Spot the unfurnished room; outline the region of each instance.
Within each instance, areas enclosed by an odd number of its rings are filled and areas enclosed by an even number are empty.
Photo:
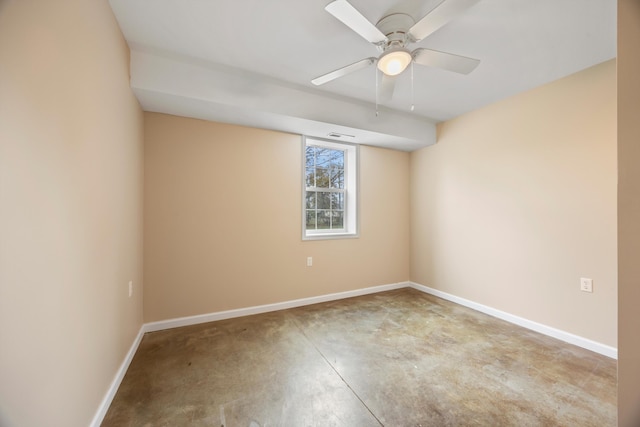
[[[338,427],[395,426],[640,426],[640,79],[640,3],[636,0],[311,0],[70,0],[44,1],[0,0],[0,427],[151,426],[334,426]]]

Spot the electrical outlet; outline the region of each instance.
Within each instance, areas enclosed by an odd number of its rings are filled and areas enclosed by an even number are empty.
[[[131,298],[133,293],[133,282],[131,281],[129,281],[128,286],[128,294],[129,298]]]
[[[592,293],[593,291],[593,280],[589,278],[581,278],[580,281],[580,290],[584,292],[587,292]]]
[[[307,257],[307,267],[311,267],[313,264],[313,258],[311,257]]]

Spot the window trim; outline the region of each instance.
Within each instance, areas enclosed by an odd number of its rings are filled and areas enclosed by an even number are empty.
[[[302,190],[301,217],[302,240],[320,240],[354,238],[359,238],[359,145],[322,139],[322,138],[302,136],[301,174],[302,182],[301,186]],[[314,230],[310,232],[306,229],[306,146],[310,145],[334,149],[339,149],[345,151],[345,181],[344,220],[345,228],[338,230]]]

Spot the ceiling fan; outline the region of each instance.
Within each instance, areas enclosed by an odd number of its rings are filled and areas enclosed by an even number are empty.
[[[463,74],[468,74],[478,66],[480,60],[424,48],[417,48],[411,51],[407,46],[422,40],[477,3],[480,0],[444,0],[428,14],[416,22],[408,14],[396,13],[384,16],[375,26],[346,0],[335,0],[324,7],[327,11],[366,40],[373,44],[382,52],[379,57],[370,57],[317,77],[311,81],[315,85],[321,85],[376,63],[379,70],[383,73],[380,88],[380,94],[383,99],[391,99],[395,84],[395,77],[403,72],[412,61],[418,64],[438,68]]]

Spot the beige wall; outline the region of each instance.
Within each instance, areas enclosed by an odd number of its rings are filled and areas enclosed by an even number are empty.
[[[145,113],[145,321],[153,321],[279,302],[409,280],[408,153],[362,146],[360,150],[360,239],[301,241],[301,136],[151,113]],[[306,267],[307,256],[313,256],[313,267]]]
[[[618,371],[618,405],[619,427],[637,427],[640,423],[640,252],[640,56],[640,2],[636,0],[619,0],[618,5],[618,245],[619,266],[618,331],[619,348]]]
[[[616,92],[615,61],[610,61],[571,76],[480,109],[439,125],[439,144],[411,153],[411,280],[421,284],[608,345],[616,347],[616,300],[617,296],[616,255]],[[594,294],[583,293],[579,290],[580,276],[594,279]]]
[[[61,0],[56,2],[5,0],[0,6],[0,426],[88,426],[142,324],[142,301],[140,288],[131,300],[127,294],[127,282],[132,279],[138,287],[142,282],[142,113],[128,85],[129,51],[106,1]]]

